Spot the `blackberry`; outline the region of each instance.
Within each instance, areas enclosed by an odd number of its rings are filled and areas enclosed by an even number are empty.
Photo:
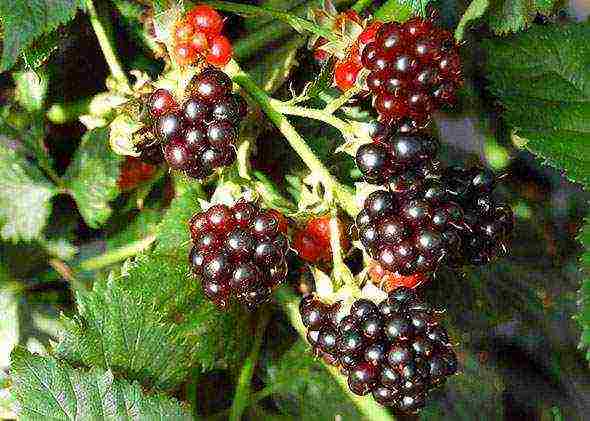
[[[426,393],[443,384],[449,376],[455,374],[458,368],[456,355],[450,344],[447,332],[439,323],[438,314],[409,288],[401,287],[389,293],[387,298],[377,305],[367,299],[360,299],[354,302],[349,313],[338,322],[330,316],[340,304],[328,305],[311,295],[306,296],[300,303],[300,311],[303,322],[308,329],[307,337],[315,352],[331,364],[338,366],[347,379],[350,390],[357,395],[371,395],[379,404],[409,413],[417,412],[425,405]]]
[[[381,269],[399,274],[405,277],[417,275],[420,279],[435,271],[440,264],[459,251],[460,244],[456,240],[456,231],[464,229],[463,213],[459,205],[451,201],[442,184],[437,179],[426,179],[416,192],[402,194],[387,190],[376,190],[366,198],[363,209],[357,217],[357,226],[359,238],[368,254],[381,265]]]
[[[410,173],[420,177],[419,171],[423,169],[424,165],[435,158],[438,152],[439,144],[436,139],[422,134],[397,134],[386,136],[379,136],[375,142],[362,145],[358,150],[356,156],[356,164],[367,182],[378,184],[383,184],[391,181],[399,185],[400,177],[407,177]]]
[[[432,112],[446,105],[451,105],[456,102],[456,89],[462,85],[461,65],[457,47],[451,33],[435,27],[431,21],[416,17],[404,23],[391,22],[381,25],[377,31],[375,39],[364,47],[361,58],[363,66],[370,70],[367,80],[367,88],[371,91],[373,104],[379,116],[379,120],[387,124],[407,125],[419,128],[427,124],[431,117]]]
[[[174,100],[171,93],[163,89],[159,89],[153,92],[148,100],[149,111],[154,120],[151,130],[154,138],[154,144],[161,148],[161,153],[172,169],[179,170],[191,177],[202,179],[212,174],[215,169],[231,165],[236,160],[235,144],[238,140],[239,126],[248,109],[244,100],[238,95],[231,92],[232,84],[231,79],[219,69],[207,68],[191,80],[185,92],[187,99],[180,107]]]
[[[445,185],[447,194],[452,197],[461,205],[465,214],[464,218],[465,228],[460,233],[462,247],[460,252],[451,262],[458,267],[467,264],[478,265],[486,265],[496,258],[507,254],[509,241],[514,227],[514,217],[511,208],[507,205],[497,203],[492,195],[497,179],[493,173],[488,169],[476,167],[466,169],[462,168],[452,167],[444,171],[442,180]],[[451,240],[457,242],[457,238]]]
[[[193,245],[189,255],[189,263],[193,273],[200,277],[205,295],[221,308],[225,308],[232,298],[252,309],[269,300],[272,292],[285,278],[287,273],[286,256],[289,247],[286,235],[286,228],[282,221],[283,216],[272,210],[261,209],[255,204],[241,200],[232,207],[221,205],[213,205],[206,211],[194,215],[189,222],[190,231]],[[307,314],[308,328],[321,327],[324,314],[310,307]]]

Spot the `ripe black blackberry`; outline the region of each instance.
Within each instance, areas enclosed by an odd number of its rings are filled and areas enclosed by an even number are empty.
[[[406,276],[418,274],[428,274],[434,272],[440,264],[459,251],[461,246],[459,232],[464,228],[463,213],[461,206],[451,200],[442,183],[436,179],[423,179],[416,189],[408,188],[402,193],[386,190],[378,190],[372,193],[366,198],[363,208],[356,218],[356,222],[359,238],[368,254],[386,269]]]
[[[419,178],[424,172],[433,161],[439,151],[439,144],[437,140],[424,134],[394,134],[390,132],[373,136],[374,142],[362,145],[358,150],[356,156],[356,164],[367,182],[375,184],[384,184],[390,182],[399,184],[410,177]],[[415,184],[413,179],[411,184]]]
[[[457,357],[450,344],[447,332],[439,323],[440,314],[421,301],[411,289],[400,287],[391,292],[386,299],[378,305],[366,299],[360,299],[354,302],[348,314],[336,316],[341,304],[327,305],[310,294],[300,302],[300,313],[304,324],[308,330],[307,337],[315,352],[333,365],[338,366],[347,378],[350,390],[357,395],[371,394],[378,403],[406,412],[416,412],[424,406],[427,393],[432,389],[442,384],[457,371]]]
[[[219,69],[207,68],[198,75],[194,76],[186,90],[186,101],[180,105],[175,102],[170,92],[160,89],[154,91],[148,100],[149,112],[154,122],[151,129],[161,146],[164,157],[171,168],[182,171],[189,176],[200,179],[210,176],[214,169],[232,164],[236,160],[235,144],[238,139],[239,124],[248,110],[245,101],[238,95],[231,92],[232,84],[231,79]]]
[[[477,167],[467,169],[455,167],[446,169],[441,180],[445,184],[447,194],[462,205],[465,213],[464,220],[466,228],[461,231],[462,243],[461,252],[451,261],[455,265],[462,265],[466,264],[481,265],[487,264],[496,258],[507,254],[509,241],[514,225],[514,217],[511,208],[505,204],[498,204],[492,196],[493,190],[497,182],[497,178],[490,170]]]
[[[226,308],[232,297],[252,310],[270,299],[271,293],[286,277],[287,267],[285,256],[289,248],[286,236],[286,221],[283,215],[271,209],[265,210],[250,202],[240,201],[231,208],[224,205],[214,205],[206,211],[194,215],[189,222],[193,244],[189,257],[189,263],[194,274],[200,276],[204,294],[220,308]]]
[[[395,22],[383,24],[377,32],[375,41],[367,44],[362,53],[362,62],[364,67],[370,70],[366,84],[372,94],[373,105],[379,115],[379,120],[388,124],[397,124],[403,120],[409,120],[417,127],[423,127],[430,119],[432,112],[443,106],[453,104],[456,100],[456,90],[462,83],[461,65],[457,47],[450,32],[435,27],[431,21],[416,17],[402,24]]]

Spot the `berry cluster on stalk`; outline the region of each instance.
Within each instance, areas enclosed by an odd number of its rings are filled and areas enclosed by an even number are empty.
[[[459,167],[443,168],[437,158],[439,142],[422,132],[400,132],[399,128],[388,128],[378,124],[373,136],[373,142],[359,146],[356,156],[356,164],[367,182],[386,187],[370,194],[365,201],[362,211],[357,215],[356,225],[360,240],[370,257],[378,262],[382,269],[400,277],[416,276],[422,280],[432,274],[443,263],[456,267],[472,264],[479,265],[488,263],[496,257],[507,253],[510,234],[514,225],[512,211],[508,205],[496,204],[491,194],[497,179],[491,171],[481,168],[464,169]]]
[[[367,87],[372,93],[373,105],[379,116],[379,120],[388,124],[395,124],[407,118],[417,127],[422,127],[430,120],[432,112],[443,106],[455,104],[456,98],[456,90],[462,83],[462,76],[460,58],[452,34],[434,26],[432,21],[417,17],[409,20],[402,24],[394,22],[387,23],[380,26],[375,37],[375,41],[366,45],[362,52],[362,65],[370,71],[366,83]]]
[[[176,62],[183,66],[197,63],[199,59],[203,59],[209,64],[221,67],[226,65],[231,59],[233,54],[233,48],[230,41],[222,33],[224,26],[224,21],[221,15],[214,9],[206,5],[198,5],[189,10],[184,17],[175,23],[172,34],[173,42],[173,55]]]
[[[286,218],[277,211],[270,209],[262,209],[252,202],[240,201],[230,208],[224,205],[214,205],[206,211],[194,215],[189,223],[193,245],[189,255],[189,264],[194,274],[200,277],[204,294],[220,308],[226,308],[232,297],[250,309],[254,309],[270,299],[272,291],[285,279],[287,272],[286,254],[290,248],[286,237],[287,225]]]
[[[359,299],[355,301],[347,314],[341,314],[340,303],[327,305],[311,294],[302,299],[299,309],[303,323],[308,330],[307,337],[316,354],[322,356],[326,362],[339,367],[347,379],[350,390],[357,395],[371,394],[378,403],[405,412],[416,412],[424,406],[427,392],[444,383],[448,377],[456,373],[458,364],[456,355],[451,346],[447,332],[439,323],[440,313],[435,311],[424,302],[409,288],[400,287],[389,293],[387,298],[377,305],[368,299]]]
[[[247,111],[247,105],[240,95],[232,93],[232,80],[223,72],[213,68],[207,68],[191,80],[186,90],[184,103],[178,104],[170,91],[163,89],[157,89],[148,98],[148,108],[152,124],[149,130],[154,136],[154,142],[136,146],[141,154],[140,158],[151,158],[159,155],[155,149],[161,148],[161,153],[171,168],[182,172],[191,177],[202,179],[212,174],[215,169],[231,165],[236,159],[235,144],[238,138],[240,124]]]
[[[454,257],[455,264],[463,264],[484,265],[490,263],[494,258],[506,255],[508,250],[508,243],[514,227],[514,214],[508,205],[496,202],[492,194],[497,182],[497,178],[491,171],[476,167],[467,169],[458,167],[452,167],[445,170],[442,177],[442,181],[446,186],[448,194],[463,206],[466,229],[462,231],[462,244],[461,253]]]

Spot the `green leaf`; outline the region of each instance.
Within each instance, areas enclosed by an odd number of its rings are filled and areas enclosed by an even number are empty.
[[[584,248],[584,251],[580,259],[580,267],[583,273],[584,277],[580,291],[579,290],[578,312],[575,318],[582,330],[582,333],[579,345],[579,349],[586,351],[586,359],[590,362],[590,220],[586,219],[583,227],[577,238]]]
[[[488,53],[488,64],[487,69],[491,91],[498,97],[505,109],[504,117],[508,123],[514,127],[516,136],[527,139],[526,148],[543,158],[548,164],[564,170],[570,179],[590,187],[590,71],[590,46],[587,41],[590,37],[590,23],[540,26],[506,40],[494,40],[484,43]]]
[[[67,420],[93,419],[100,420],[147,419],[191,419],[189,409],[180,405],[176,400],[160,395],[146,395],[136,383],[131,384],[115,378],[112,372],[98,369],[87,371],[73,368],[53,358],[36,356],[18,347],[12,354],[13,390],[20,404],[19,420],[38,420],[42,419]]]
[[[140,257],[126,267],[122,276],[110,276],[108,280],[95,282],[93,292],[78,294],[79,315],[72,320],[64,319],[65,333],[57,348],[58,355],[74,363],[113,369],[147,386],[163,389],[174,388],[184,380],[195,363],[199,363],[203,369],[230,365],[243,356],[241,344],[249,341],[240,341],[238,315],[231,312],[221,313],[202,296],[200,283],[189,274],[185,255],[177,257],[169,255],[153,254]]]
[[[334,66],[334,62],[331,57],[323,66],[319,74],[313,80],[305,92],[308,97],[313,98],[317,97],[318,95],[326,89],[331,86],[333,80]]]
[[[40,67],[48,61],[51,55],[59,46],[62,38],[57,30],[38,39],[29,47],[23,52],[23,58],[26,66],[32,69],[36,69]]]
[[[108,219],[112,211],[109,202],[117,197],[119,190],[116,183],[120,173],[121,157],[113,152],[109,147],[108,140],[108,129],[102,128],[85,133],[70,165],[65,175],[65,183],[74,198],[85,221],[90,227],[97,228]]]
[[[0,188],[0,234],[3,239],[15,241],[23,240],[28,241],[41,238],[42,231],[46,224],[51,210],[50,200],[57,192],[55,186],[48,182],[39,169],[27,161],[25,157],[7,145],[8,141],[0,138]]]
[[[309,345],[301,339],[276,361],[269,366],[267,372],[267,382],[272,388],[272,398],[282,414],[291,416],[297,419],[333,420],[336,413],[344,419],[362,419],[361,415],[353,404],[347,397],[319,361],[314,358],[309,349]]]
[[[176,179],[176,188],[179,192],[178,196],[174,198],[168,211],[164,217],[159,227],[158,242],[156,250],[166,252],[183,252],[188,254],[188,246],[190,243],[190,237],[188,220],[196,213],[201,211],[200,205],[198,199],[205,197],[200,184],[184,179]]]
[[[376,19],[386,22],[392,21],[401,22],[405,21],[414,15],[425,17],[427,16],[427,7],[431,0],[388,0],[376,11],[374,15]]]
[[[487,10],[489,6],[489,0],[472,0],[470,4],[462,16],[460,21],[457,26],[455,33],[455,38],[459,41],[464,38],[466,28],[472,21],[476,20],[484,15]]]
[[[3,47],[2,60],[0,64],[0,72],[5,71],[14,65],[18,57],[28,47],[39,37],[54,30],[60,25],[64,24],[73,19],[79,9],[84,8],[84,0],[5,0],[0,3],[0,19],[3,25]]]
[[[530,26],[537,13],[541,13],[547,15],[552,14],[562,2],[559,0],[501,0],[490,3],[488,13],[488,22],[493,31],[498,34],[503,34],[520,31]]]

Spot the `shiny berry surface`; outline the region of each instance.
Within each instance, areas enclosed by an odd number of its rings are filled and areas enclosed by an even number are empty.
[[[198,5],[191,8],[187,14],[186,19],[193,27],[195,31],[204,33],[209,37],[213,37],[221,33],[223,26],[223,18],[216,10],[209,6],[205,5]]]
[[[370,72],[367,78],[367,88],[371,91],[374,107],[379,115],[379,120],[396,125],[404,121],[410,122],[410,126],[421,127],[427,125],[431,118],[432,112],[444,106],[454,105],[456,98],[456,91],[462,84],[461,65],[457,47],[454,43],[451,35],[445,30],[435,27],[431,21],[420,18],[413,18],[402,24],[394,22],[382,24],[376,32],[374,41],[368,44],[362,54],[362,63]]]
[[[340,309],[340,303],[328,304],[313,295],[308,295],[300,302],[299,309],[302,321],[308,330],[307,338],[316,355],[321,355],[325,361],[338,367],[343,374],[351,391],[358,395],[370,395],[379,404],[407,413],[415,413],[425,405],[427,393],[441,384],[458,370],[457,358],[451,346],[447,331],[440,325],[433,309],[418,297],[412,289],[401,287],[392,290],[384,300],[377,304],[367,299],[357,299],[343,317],[335,318],[329,316]]]
[[[202,179],[211,175],[216,169],[232,165],[236,159],[235,146],[239,139],[239,128],[242,118],[246,115],[247,107],[245,101],[237,94],[231,94],[232,81],[226,74],[217,69],[209,67],[193,77],[186,88],[184,101],[179,107],[170,92],[163,89],[155,90],[147,100],[149,112],[154,118],[154,124],[145,131],[155,139],[149,145],[139,148],[143,154],[149,153],[157,159],[166,160],[172,169],[183,171],[187,176]],[[148,156],[142,160],[147,162]]]
[[[285,255],[288,249],[288,242],[284,234],[278,231],[279,219],[272,210],[262,210],[254,203],[241,200],[232,207],[221,204],[214,205],[205,211],[194,215],[189,222],[189,226],[193,245],[189,258],[192,271],[200,278],[205,295],[221,308],[225,308],[234,300],[252,310],[271,299],[271,292],[283,282],[287,274],[287,265]],[[319,326],[322,315],[310,307],[307,322],[311,327]],[[261,217],[266,222],[270,217],[274,222],[271,229],[266,229],[263,236],[255,228],[256,222],[260,223]],[[222,292],[215,292],[217,287]]]
[[[150,95],[149,100],[149,110],[150,114],[154,117],[158,117],[163,115],[174,109],[177,105],[175,100],[171,93],[164,89],[157,89]]]
[[[218,35],[211,40],[209,44],[209,50],[206,56],[206,61],[210,64],[221,67],[226,65],[231,59],[233,55],[233,48],[231,43],[228,38],[222,35]]]

